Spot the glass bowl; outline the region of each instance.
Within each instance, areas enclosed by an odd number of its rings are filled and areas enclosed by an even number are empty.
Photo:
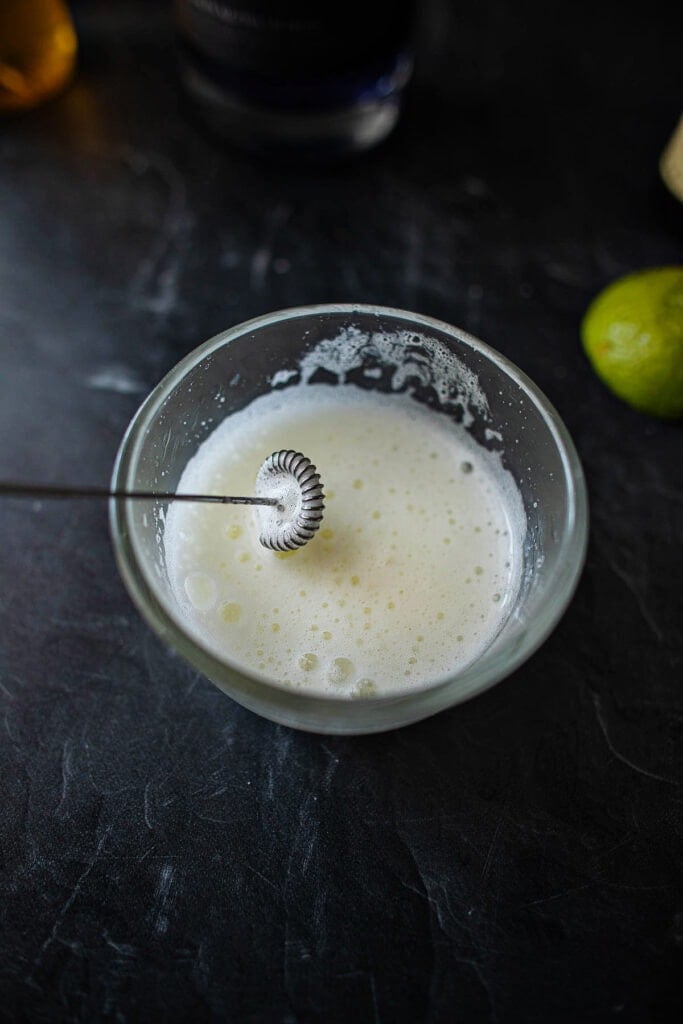
[[[164,526],[167,502],[110,501],[110,524],[119,570],[135,603],[156,633],[237,702],[257,713],[288,726],[317,732],[355,734],[383,731],[423,719],[487,689],[520,666],[550,634],[571,599],[584,563],[588,529],[587,495],[581,464],[565,426],[544,395],[518,368],[493,349],[459,329],[418,314],[375,306],[321,305],[282,310],[233,327],[199,346],[170,371],[139,408],[121,444],[113,473],[113,490],[174,491],[189,459],[219,423],[274,387],[286,387],[301,380],[301,362],[324,342],[345,332],[352,339],[335,377],[324,371],[325,383],[354,382],[367,389],[391,390],[373,336],[396,336],[392,360],[402,361],[405,386],[416,399],[460,420],[481,445],[497,450],[517,483],[526,515],[522,583],[504,624],[490,646],[468,667],[436,680],[427,687],[357,700],[293,689],[217,657],[188,632],[171,589],[165,565]],[[439,394],[430,383],[429,352],[444,348],[457,357],[461,381],[454,381],[449,395]],[[485,402],[468,400],[474,380]]]

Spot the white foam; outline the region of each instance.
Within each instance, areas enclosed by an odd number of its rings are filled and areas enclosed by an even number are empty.
[[[401,391],[417,384],[433,390],[444,410],[452,412],[457,408],[461,409],[463,425],[470,426],[475,413],[484,418],[489,419],[488,402],[476,376],[446,345],[438,340],[413,331],[404,330],[388,333],[383,331],[365,332],[352,326],[340,331],[336,337],[319,342],[313,350],[304,356],[300,364],[302,383],[308,383],[318,370],[322,369],[335,376],[340,383],[346,383],[349,372],[365,366],[364,375],[369,378],[372,372],[386,368],[391,371],[390,387],[395,391]],[[368,368],[368,362],[378,366]]]
[[[168,573],[185,627],[214,652],[245,669],[288,686],[357,699],[420,687],[470,664],[491,643],[508,614],[520,583],[525,522],[521,499],[511,476],[502,469],[499,456],[477,445],[464,428],[404,395],[393,395],[347,386],[302,383],[269,393],[224,421],[203,443],[183,474],[178,491],[249,494],[263,459],[274,450],[289,448],[303,451],[319,468],[327,496],[322,529],[307,546],[284,558],[261,547],[256,509],[179,503],[170,506],[163,535]],[[485,408],[485,397],[469,386],[452,395],[467,407]],[[339,373],[356,361],[335,350]],[[310,363],[301,369],[304,381],[314,373]]]

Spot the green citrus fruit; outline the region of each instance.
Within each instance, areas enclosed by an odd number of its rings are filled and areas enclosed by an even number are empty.
[[[612,391],[635,408],[651,415],[667,419],[683,418],[683,265],[645,270],[622,277],[607,287],[593,300],[584,317],[581,327],[583,346],[596,372]]]

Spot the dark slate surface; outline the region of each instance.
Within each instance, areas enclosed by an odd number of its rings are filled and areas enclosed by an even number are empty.
[[[681,602],[681,430],[637,415],[608,394],[588,368],[576,337],[579,318],[594,291],[629,269],[680,261],[681,211],[662,194],[655,163],[678,115],[679,37],[663,6],[483,2],[455,15],[436,2],[418,83],[401,129],[389,145],[359,162],[319,172],[271,169],[217,147],[188,115],[178,89],[165,5],[97,2],[78,5],[82,72],[68,94],[28,116],[4,122],[0,139],[0,470],[3,476],[105,483],[124,427],[144,394],[187,350],[225,326],[274,308],[326,300],[378,302],[417,310],[469,328],[511,357],[542,386],[566,420],[586,466],[592,504],[592,537],[585,575],[572,606],[552,638],[519,672],[488,694],[416,726],[383,736],[341,739],[293,733],[243,711],[163,648],[135,613],[114,568],[104,508],[2,504],[0,562],[0,1017],[12,1021],[481,1022],[670,1021],[678,1018],[676,954],[683,938],[680,874]]]

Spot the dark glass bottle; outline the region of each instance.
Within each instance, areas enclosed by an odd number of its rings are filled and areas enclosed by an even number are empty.
[[[316,157],[329,157],[366,149],[385,139],[398,120],[403,92],[412,72],[412,35],[415,0],[350,0],[346,2],[281,0],[176,0],[176,16],[180,42],[182,75],[187,88],[212,126],[241,146],[266,153],[293,153]]]

